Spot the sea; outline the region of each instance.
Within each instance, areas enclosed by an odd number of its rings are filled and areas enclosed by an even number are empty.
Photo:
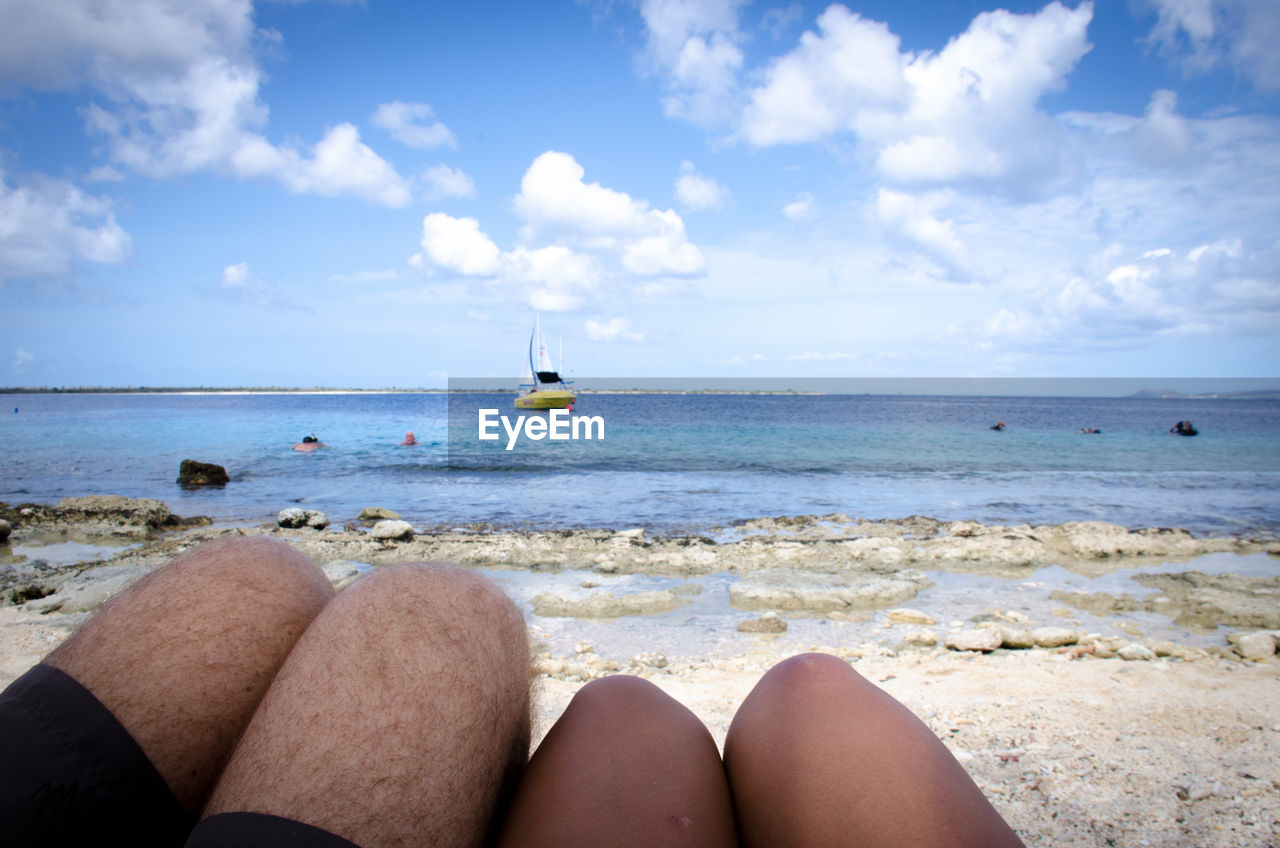
[[[732,534],[735,526],[755,517],[840,514],[885,520],[913,515],[1011,525],[1100,520],[1132,527],[1182,527],[1198,533],[1273,533],[1280,529],[1280,402],[1274,399],[1103,397],[702,393],[582,393],[571,413],[515,410],[510,393],[411,392],[77,393],[6,394],[0,422],[0,502],[52,503],[66,496],[109,494],[161,499],[181,516],[205,515],[228,524],[269,522],[282,509],[295,506],[323,511],[339,526],[372,505],[394,510],[420,529],[486,524],[502,528],[647,528],[656,533]],[[184,458],[223,465],[232,480],[221,488],[183,488],[175,481]],[[1189,418],[1199,432],[1194,438],[1172,435],[1171,426]],[[291,447],[313,433],[325,446],[306,454]],[[418,444],[401,445],[410,430]]]

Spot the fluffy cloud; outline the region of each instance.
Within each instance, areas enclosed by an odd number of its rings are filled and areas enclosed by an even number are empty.
[[[519,291],[522,299],[536,309],[548,311],[566,311],[578,308],[584,303],[586,294],[594,289],[601,272],[593,258],[573,251],[560,244],[532,250],[521,246],[503,253],[480,229],[478,222],[471,218],[454,218],[442,213],[432,213],[423,220],[422,254],[436,266],[467,276],[487,279],[497,284]]]
[[[1070,341],[1069,349],[1078,350],[1087,346],[1126,347],[1160,338],[1180,339],[1204,336],[1265,334],[1272,332],[1280,316],[1280,249],[1248,252],[1237,239],[1204,244],[1182,253],[1166,248],[1152,249],[1117,264],[1113,250],[1098,258],[1103,265],[1091,275],[1073,277],[1057,289],[1041,292],[1035,305],[1024,309],[1000,309],[987,323],[986,332],[993,340],[1016,346],[1033,346]]]
[[[583,181],[584,171],[569,154],[549,152],[537,157],[525,174],[512,206],[524,222],[521,239],[526,243],[543,242],[543,247],[518,246],[505,252],[480,229],[479,222],[471,218],[455,218],[443,213],[432,213],[423,220],[422,252],[409,261],[416,266],[428,260],[433,266],[469,277],[480,278],[512,292],[537,309],[563,311],[581,308],[598,289],[601,279],[701,274],[707,266],[703,253],[688,240],[682,219],[672,210],[656,210],[624,193]]]
[[[460,198],[474,197],[476,192],[473,180],[466,173],[443,164],[439,164],[425,170],[421,177],[428,198],[434,200],[453,197]]]
[[[1270,0],[1144,0],[1141,6],[1156,13],[1157,20],[1147,40],[1164,54],[1180,61],[1189,73],[1203,73],[1225,64],[1263,91],[1280,90],[1280,56],[1274,47],[1280,38],[1280,6]]]
[[[712,126],[724,120],[731,112],[738,87],[738,74],[743,64],[743,54],[739,44],[743,39],[739,29],[738,12],[745,0],[643,0],[641,10],[647,32],[647,45],[644,60],[649,68],[664,78],[663,106],[666,114],[704,126]]]
[[[386,130],[397,140],[411,147],[427,149],[443,146],[457,148],[456,138],[450,129],[439,121],[433,121],[434,111],[430,105],[423,103],[409,103],[395,101],[379,105],[372,116],[374,124]]]
[[[687,275],[701,273],[706,267],[705,258],[697,247],[688,242],[682,219],[672,210],[651,210],[646,202],[632,199],[628,194],[583,181],[585,170],[568,154],[550,151],[537,157],[522,179],[520,193],[514,200],[515,210],[526,221],[524,232],[527,241],[548,238],[561,239],[585,249],[618,251],[627,270],[638,275],[678,274]]]
[[[579,308],[584,304],[586,294],[595,288],[600,271],[592,257],[577,253],[561,245],[553,245],[532,251],[521,247],[503,255],[502,277],[507,281],[521,284],[526,294],[526,301],[535,309],[550,311],[567,311]]]
[[[6,175],[0,170],[0,282],[14,278],[54,276],[66,273],[76,259],[107,264],[120,262],[131,254],[131,238],[116,222],[111,201],[87,194],[73,184],[33,174],[14,187],[9,185]]]
[[[897,182],[936,182],[959,179],[990,180],[1044,171],[1052,152],[1052,124],[1035,106],[1044,93],[1057,89],[1089,47],[1086,36],[1093,6],[1086,2],[1073,11],[1054,1],[1034,15],[1019,15],[1000,10],[977,15],[966,32],[953,39],[939,53],[902,53],[899,40],[884,24],[868,20],[839,5],[830,6],[818,19],[818,32],[806,32],[796,48],[770,65],[742,115],[740,135],[756,146],[818,141],[847,133],[873,146],[880,174]]]
[[[793,201],[785,205],[782,210],[784,215],[791,220],[803,220],[812,216],[815,209],[815,202],[811,193],[807,192],[803,192]]]
[[[243,178],[275,178],[292,191],[334,196],[353,195],[387,206],[405,206],[411,199],[409,183],[362,142],[351,124],[336,125],[307,153],[292,145],[275,146],[261,134],[269,110],[258,98],[262,75],[253,58],[254,38],[279,39],[277,34],[256,30],[248,0],[193,0],[179,4],[162,0],[70,0],[58,3],[24,3],[19,0],[0,0],[0,19],[7,21],[0,33],[0,89],[70,90],[84,84],[101,98],[86,109],[87,128],[103,139],[110,164],[147,176],[167,177],[207,170]]]
[[[249,280],[249,268],[247,262],[241,262],[236,264],[228,266],[223,270],[222,279],[222,286],[229,288],[242,288],[246,286]]]
[[[11,368],[15,372],[21,372],[35,360],[34,355],[20,347],[15,350],[15,358]]]
[[[472,218],[454,218],[442,213],[431,213],[424,218],[421,244],[426,256],[436,265],[470,276],[495,275],[501,267],[500,252],[496,244],[480,231],[478,221]]]
[[[675,186],[677,199],[688,210],[695,211],[718,208],[722,206],[728,196],[728,190],[716,181],[697,173],[692,162],[685,161],[681,167],[681,174],[678,178]]]

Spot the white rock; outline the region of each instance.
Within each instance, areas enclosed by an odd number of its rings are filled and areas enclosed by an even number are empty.
[[[1263,659],[1275,656],[1277,649],[1277,642],[1270,632],[1264,631],[1259,631],[1240,636],[1235,645],[1235,650],[1243,657],[1247,659]]]
[[[1117,652],[1118,656],[1127,661],[1137,661],[1139,660],[1148,661],[1156,659],[1156,654],[1148,648],[1142,645],[1134,643],[1123,645]]]
[[[375,539],[384,540],[404,540],[413,538],[413,528],[408,522],[401,520],[382,520],[374,524],[370,531],[370,536]]]
[[[296,528],[305,526],[307,520],[305,511],[299,508],[288,508],[278,513],[277,522],[278,526],[285,528]]]
[[[995,627],[954,631],[948,635],[945,642],[947,648],[959,651],[977,651],[988,652],[1000,648],[1003,640],[1001,634]]]
[[[1041,627],[1033,630],[1031,635],[1037,646],[1049,648],[1059,647],[1074,644],[1079,641],[1079,634],[1075,631],[1066,628],[1052,627]]]
[[[998,627],[1002,637],[1002,647],[1010,649],[1027,649],[1036,646],[1036,640],[1031,630],[1023,628],[1015,628],[1007,626]]]
[[[669,661],[664,654],[651,652],[647,652],[633,656],[630,661],[630,666],[642,667],[646,667],[659,669],[667,667]]]
[[[937,620],[926,613],[916,610],[905,608],[892,609],[888,613],[888,618],[890,622],[897,623],[923,625],[928,626],[937,624]]]
[[[321,530],[329,526],[330,522],[326,514],[319,511],[306,510],[305,513],[305,522],[306,526],[314,529]]]
[[[911,632],[906,636],[904,641],[909,644],[925,647],[932,647],[936,645],[938,640],[935,632],[928,628],[923,628],[919,630]]]

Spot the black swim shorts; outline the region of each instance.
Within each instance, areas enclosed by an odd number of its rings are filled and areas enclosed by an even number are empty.
[[[180,846],[196,817],[182,808],[144,752],[104,705],[94,695],[62,671],[40,663],[0,693],[0,728],[3,732],[3,752],[0,756],[0,824],[7,846],[79,846],[91,845]]]
[[[104,705],[68,674],[40,663],[0,693],[0,827],[6,847],[126,845],[137,848],[239,846],[246,848],[359,848],[352,843],[318,828],[270,815],[237,812],[213,816],[196,824],[196,817],[182,808],[142,749]]]

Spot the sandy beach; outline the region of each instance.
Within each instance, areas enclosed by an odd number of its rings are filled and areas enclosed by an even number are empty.
[[[289,515],[254,527],[226,527],[174,519],[160,502],[96,498],[1,512],[14,529],[0,554],[0,684],[7,684],[60,642],[109,597],[190,546],[231,532],[283,538],[314,559],[340,588],[378,565],[407,560],[453,561],[479,570],[502,584],[527,614],[533,657],[536,734],[543,733],[585,681],[616,672],[643,675],[694,710],[721,744],[735,710],[762,672],[784,657],[811,649],[835,654],[911,708],[942,739],[1028,844],[1225,846],[1277,844],[1280,809],[1280,663],[1273,653],[1280,620],[1279,541],[1273,538],[1201,537],[1171,529],[1128,529],[1096,522],[1048,527],[996,527],[915,517],[880,523],[835,516],[758,519],[695,537],[652,537],[640,528],[523,532],[485,527],[404,527],[386,510],[339,529],[317,514]]]

